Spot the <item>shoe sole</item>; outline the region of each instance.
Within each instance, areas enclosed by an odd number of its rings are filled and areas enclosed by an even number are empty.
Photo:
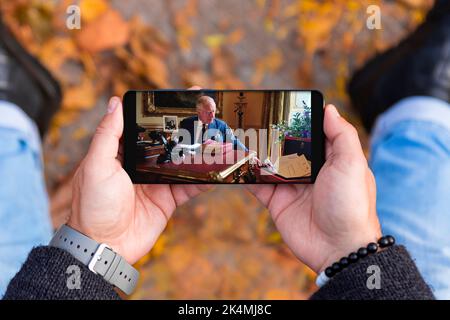
[[[51,103],[48,105],[39,112],[39,117],[38,121],[43,121],[41,131],[42,136],[47,129],[50,121],[52,117],[60,107],[62,99],[62,93],[61,88],[58,82],[44,66],[33,56],[29,54],[15,38],[0,18],[0,38],[7,52],[15,58],[32,78],[35,80],[39,87]]]

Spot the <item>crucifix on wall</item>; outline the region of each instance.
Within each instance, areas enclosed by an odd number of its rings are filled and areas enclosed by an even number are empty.
[[[243,120],[244,112],[247,106],[246,97],[244,96],[244,92],[239,92],[238,99],[238,101],[234,103],[235,108],[234,111],[237,115],[237,128],[243,128]]]

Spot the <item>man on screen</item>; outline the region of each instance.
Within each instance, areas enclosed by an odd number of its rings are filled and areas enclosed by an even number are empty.
[[[190,133],[191,141],[183,141],[183,143],[188,143],[192,144],[197,143],[206,143],[212,140],[218,142],[229,142],[233,144],[234,149],[248,151],[248,150],[236,137],[226,122],[215,118],[216,106],[214,99],[208,96],[202,96],[198,98],[196,105],[197,115],[185,119],[180,122],[180,128],[186,130]]]

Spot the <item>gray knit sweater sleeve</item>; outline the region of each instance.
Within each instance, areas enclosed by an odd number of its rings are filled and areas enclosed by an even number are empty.
[[[334,299],[348,299],[367,300],[371,299],[386,300],[402,300],[413,299],[418,300],[431,299],[435,299],[430,289],[421,276],[415,264],[404,246],[394,246],[378,253],[370,255],[338,273],[310,298],[313,300]],[[375,272],[379,273],[379,289],[374,288],[374,281]]]
[[[411,258],[403,246],[395,246],[381,252],[371,255],[348,267],[334,277],[310,298],[314,299],[434,299],[433,295],[421,276]],[[113,287],[101,277],[93,273],[68,253],[60,249],[51,247],[38,247],[32,250],[27,260],[8,286],[4,299],[120,299]],[[368,266],[378,266],[380,273],[380,289],[367,289],[367,281],[370,276],[367,272]],[[73,267],[70,266],[79,266],[80,274],[79,289],[71,288],[70,282],[73,275]]]
[[[61,299],[66,300],[71,299],[94,299],[115,300],[120,299],[118,295],[110,284],[105,281],[101,276],[95,274],[77,260],[69,253],[61,249],[48,246],[41,246],[33,249],[21,269],[10,282],[3,299],[21,299],[25,300],[32,299]]]

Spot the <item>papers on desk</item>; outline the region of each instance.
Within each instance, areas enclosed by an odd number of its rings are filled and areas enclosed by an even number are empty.
[[[216,155],[225,154],[233,150],[233,145],[234,144],[230,143],[217,142],[213,140],[208,140],[202,145],[204,146],[204,150],[203,151],[205,155]]]
[[[200,143],[190,144],[182,144],[180,143],[175,146],[176,150],[180,150],[181,149],[185,155],[186,154],[195,155],[197,151],[201,146],[201,144]]]
[[[177,146],[178,147],[184,150],[194,150],[194,151],[200,147],[201,145],[200,143],[196,143],[191,145],[192,144],[184,144],[178,143]]]
[[[293,154],[280,157],[275,164],[275,170],[277,174],[285,178],[298,178],[312,175],[311,174],[311,165],[310,161],[308,161],[304,155],[299,156],[296,154]]]
[[[192,145],[188,144],[180,144],[179,142],[171,152],[177,154],[180,150],[184,151],[182,153],[186,155],[193,155],[200,154],[201,151],[205,157],[212,157],[216,156],[223,155],[233,150],[233,146],[232,143],[226,143],[218,142],[211,140],[207,140],[203,145],[199,143],[193,144]]]

